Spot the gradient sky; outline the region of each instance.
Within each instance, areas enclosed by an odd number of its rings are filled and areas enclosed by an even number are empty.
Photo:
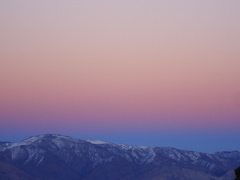
[[[55,133],[67,135],[82,139],[91,138],[104,140],[115,143],[124,143],[134,145],[169,146],[184,149],[211,152],[222,150],[240,150],[240,9],[240,0],[185,0],[181,1],[177,0],[168,1],[158,0],[105,0],[99,1],[95,0],[63,1],[0,0],[0,140],[15,141],[34,135],[48,133]]]

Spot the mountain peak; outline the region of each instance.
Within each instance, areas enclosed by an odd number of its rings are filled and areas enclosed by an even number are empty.
[[[76,139],[66,136],[55,134],[45,134],[31,137],[18,143],[0,143],[0,163],[5,162],[4,159],[6,159],[7,167],[11,166],[22,171],[35,179],[84,179],[88,180],[97,179],[131,179],[135,180],[144,179],[166,179],[171,180],[172,178],[177,179],[181,174],[182,180],[187,180],[191,179],[200,180],[216,180],[220,178],[223,180],[233,179],[233,171],[240,163],[240,151],[220,152],[211,154],[180,150],[175,148],[148,147],[144,146],[142,147],[119,144],[113,144],[98,140],[85,140]],[[144,177],[140,179],[139,174]],[[1,166],[0,171],[4,172]],[[8,179],[2,178],[0,173],[0,179]],[[197,179],[194,175],[198,175]]]

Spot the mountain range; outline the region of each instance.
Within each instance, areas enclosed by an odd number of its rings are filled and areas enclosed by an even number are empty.
[[[0,142],[0,179],[3,180],[234,180],[234,169],[240,165],[240,150],[232,151],[217,152],[212,154],[199,152],[182,150],[174,148],[160,147],[134,146],[119,144],[114,144],[96,140],[85,140],[75,139],[67,136],[52,134],[46,134],[44,135],[34,136],[20,142],[13,143],[7,142]]]

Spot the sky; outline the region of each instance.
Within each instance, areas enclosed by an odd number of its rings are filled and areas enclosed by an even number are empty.
[[[233,150],[240,150],[240,19],[240,0],[181,0],[174,0],[168,1],[158,0],[91,0],[68,1],[58,0],[49,1],[13,0],[0,0],[0,141],[19,141],[34,135],[52,133],[67,135],[81,139],[98,139],[114,143],[168,147],[212,153],[216,151]]]

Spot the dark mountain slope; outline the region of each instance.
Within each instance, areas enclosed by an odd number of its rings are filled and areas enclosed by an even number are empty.
[[[234,179],[234,174],[233,170],[240,165],[240,151],[222,152],[211,154],[180,150],[173,148],[147,147],[140,147],[106,143],[101,141],[89,140],[85,141],[64,136],[48,134],[32,137],[18,143],[0,143],[0,179],[13,179],[26,180],[30,179],[53,180],[79,179],[88,180],[116,180],[120,179],[125,180],[186,180],[229,180]]]

